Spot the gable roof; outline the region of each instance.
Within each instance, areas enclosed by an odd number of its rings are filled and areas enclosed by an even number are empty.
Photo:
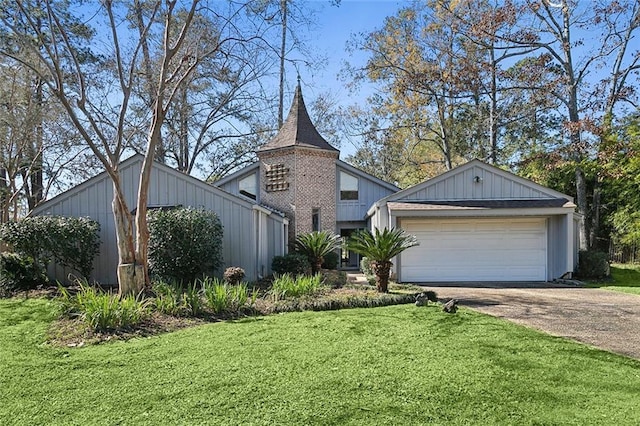
[[[211,193],[215,193],[227,199],[231,199],[235,202],[251,207],[255,204],[242,197],[239,197],[216,186],[210,184],[190,175],[182,173],[171,167],[154,160],[153,166],[192,184]],[[105,179],[109,179],[108,173],[104,171],[96,175],[42,203],[32,210],[31,215],[36,215],[42,213],[52,204],[68,198]],[[140,154],[135,154],[119,163],[119,169],[122,171],[136,164],[144,162],[144,157]],[[136,207],[134,205],[129,207]]]
[[[237,178],[242,177],[249,174],[253,171],[257,171],[259,168],[259,162],[255,162],[238,170],[212,183],[214,186],[218,186],[223,185]]]
[[[484,162],[474,159],[465,164],[448,171],[438,176],[383,198],[373,205],[379,207],[389,202],[396,201],[409,202],[432,201],[490,200],[525,200],[548,199],[563,199],[573,204],[573,198],[567,195],[546,187]]]
[[[303,98],[300,83],[298,83],[291,108],[285,121],[274,138],[257,150],[260,152],[296,146],[308,148],[320,149],[328,151],[340,152],[328,143],[319,133],[312,122],[307,111]]]
[[[549,199],[528,199],[506,200],[470,200],[448,201],[390,201],[388,204],[392,210],[414,210],[418,211],[437,210],[468,210],[491,209],[514,209],[537,208],[548,208],[567,207],[572,208],[576,206],[572,203],[564,198],[551,198]]]
[[[371,181],[391,191],[395,192],[400,191],[400,188],[395,185],[385,181],[370,174],[347,163],[341,160],[336,160],[337,167],[343,169],[347,172]]]

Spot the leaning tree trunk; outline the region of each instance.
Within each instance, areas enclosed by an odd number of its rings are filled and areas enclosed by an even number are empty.
[[[392,262],[388,261],[382,261],[380,262],[372,262],[371,265],[372,269],[376,276],[376,284],[378,292],[387,293],[388,291],[388,285],[390,273]]]
[[[114,198],[112,203],[112,207],[116,229],[116,235],[118,251],[118,264],[117,275],[120,295],[138,294],[143,289],[145,276],[143,265],[136,259],[135,250],[133,226],[133,219],[120,188],[119,179],[114,181]]]

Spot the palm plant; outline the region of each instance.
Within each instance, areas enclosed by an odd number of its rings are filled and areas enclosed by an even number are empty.
[[[350,237],[347,243],[347,248],[368,258],[370,261],[371,268],[376,276],[376,285],[379,292],[388,292],[388,286],[390,271],[392,264],[391,259],[410,247],[418,245],[416,237],[407,233],[403,230],[399,228],[395,228],[389,229],[385,228],[381,231],[377,227],[373,234],[368,231],[358,231]]]
[[[298,235],[296,239],[296,250],[308,257],[312,270],[312,274],[317,274],[320,270],[325,256],[329,253],[339,248],[341,240],[339,235],[333,234],[327,231],[313,231],[315,232],[306,233]]]

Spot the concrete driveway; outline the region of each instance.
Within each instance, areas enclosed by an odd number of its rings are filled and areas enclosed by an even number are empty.
[[[558,336],[564,337],[634,358],[640,359],[640,296],[604,290],[559,285],[548,283],[491,283],[433,284],[423,284],[426,289],[434,290],[441,301],[446,301],[452,298],[457,299],[459,306],[465,306],[490,315],[502,318]]]

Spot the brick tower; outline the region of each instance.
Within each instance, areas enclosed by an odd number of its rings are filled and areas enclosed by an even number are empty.
[[[290,221],[289,232],[289,241],[294,241],[295,235],[316,230],[326,230],[336,233],[336,161],[339,157],[339,151],[333,147],[320,135],[310,119],[303,100],[300,83],[298,82],[292,106],[286,119],[276,136],[256,152],[260,163],[260,198],[261,202],[286,214]]]

